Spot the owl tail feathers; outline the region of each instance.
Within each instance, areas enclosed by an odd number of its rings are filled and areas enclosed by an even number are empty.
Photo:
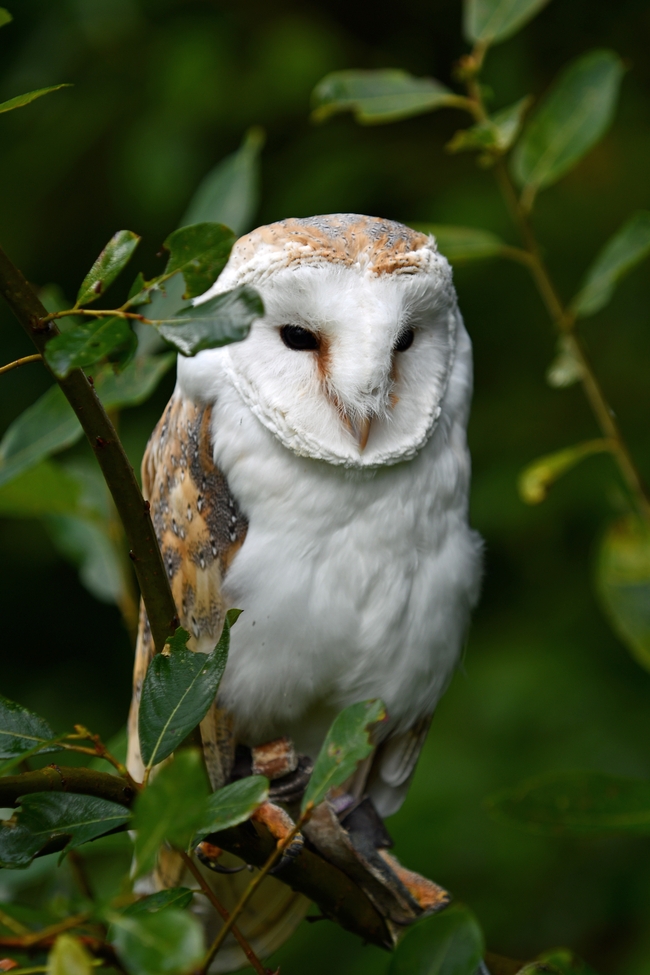
[[[327,800],[317,807],[312,818],[304,830],[307,837],[323,856],[346,873],[366,894],[385,919],[395,946],[407,927],[419,919],[437,912],[447,906],[451,897],[443,888],[424,877],[403,867],[387,848],[391,843],[381,820],[373,809],[371,802],[367,799],[357,807],[360,815],[342,824],[333,806]]]
[[[235,924],[258,957],[263,960],[280,948],[307,914],[311,901],[271,876],[267,876],[250,900]],[[175,850],[163,849],[159,855],[158,867],[154,876],[146,878],[146,889],[142,884],[140,892],[145,893],[176,886],[196,887],[196,882]],[[252,879],[248,870],[228,875],[213,872],[196,859],[196,863],[220,903],[230,912]],[[233,935],[229,934],[209,969],[210,975],[234,972],[250,964]],[[204,926],[207,945],[211,944],[224,922],[204,895],[196,894],[191,908]],[[241,860],[225,851],[219,859],[220,866],[241,866]]]

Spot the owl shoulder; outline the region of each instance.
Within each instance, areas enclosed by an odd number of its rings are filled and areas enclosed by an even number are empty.
[[[178,389],[174,393],[149,441],[142,464],[143,493],[150,503],[152,519],[182,624],[191,633],[197,649],[203,649],[204,642],[211,648],[219,637],[225,611],[221,594],[221,583],[235,555],[245,540],[248,523],[230,489],[226,478],[214,462],[211,429],[212,406],[196,404]]]

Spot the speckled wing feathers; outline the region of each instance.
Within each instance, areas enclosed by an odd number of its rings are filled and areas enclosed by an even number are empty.
[[[176,392],[170,401],[148,444],[142,467],[143,493],[149,501],[154,525],[182,625],[190,632],[190,649],[211,652],[219,638],[226,610],[221,593],[221,584],[231,562],[245,538],[248,524],[230,491],[226,479],[213,462],[210,432],[211,408],[198,406]],[[137,711],[143,680],[154,650],[145,613],[142,608],[134,674],[134,693],[129,728],[131,773],[136,775],[141,766],[137,745]],[[208,768],[214,787],[218,787],[229,770],[223,767],[223,756],[228,750],[221,747],[231,725],[230,718],[213,707],[201,726]]]

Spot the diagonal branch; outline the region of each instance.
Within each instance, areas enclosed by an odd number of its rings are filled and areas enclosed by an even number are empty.
[[[115,430],[91,383],[81,369],[75,369],[64,379],[54,376],[75,413],[96,456],[122,522],[150,624],[156,651],[162,650],[166,639],[179,624],[169,583],[149,512],[149,505],[144,500],[131,465]],[[49,340],[59,333],[53,322],[43,322],[49,314],[23,275],[0,248],[0,292],[41,355]]]

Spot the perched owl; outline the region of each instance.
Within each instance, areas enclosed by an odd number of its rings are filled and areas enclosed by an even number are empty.
[[[201,726],[207,767],[215,789],[243,771],[261,771],[280,784],[303,783],[332,719],[348,704],[381,697],[389,714],[373,756],[328,807],[328,814],[347,838],[346,813],[364,803],[378,821],[398,810],[405,796],[432,715],[458,661],[480,580],[480,539],[468,526],[469,455],[465,435],[472,388],[471,344],[458,310],[450,267],[432,238],[385,219],[340,214],[287,220],[257,229],[237,242],[223,274],[198,302],[245,283],[259,290],[266,310],[242,342],[179,359],[177,388],[150,441],[143,464],[143,483],[180,616],[196,651],[211,652],[219,636],[227,607],[245,610],[232,632],[230,656],[217,701]],[[240,926],[263,956],[275,949],[304,914],[306,900],[271,878],[260,887],[252,914]],[[144,616],[137,651],[129,762],[132,775],[141,773],[136,730],[139,690],[153,648]],[[429,902],[380,843],[376,857],[424,910]],[[228,907],[246,877],[213,875],[212,881]],[[227,972],[244,959],[236,945],[216,962]],[[178,883],[178,875],[162,866],[157,883]],[[309,838],[319,846],[317,827]]]

